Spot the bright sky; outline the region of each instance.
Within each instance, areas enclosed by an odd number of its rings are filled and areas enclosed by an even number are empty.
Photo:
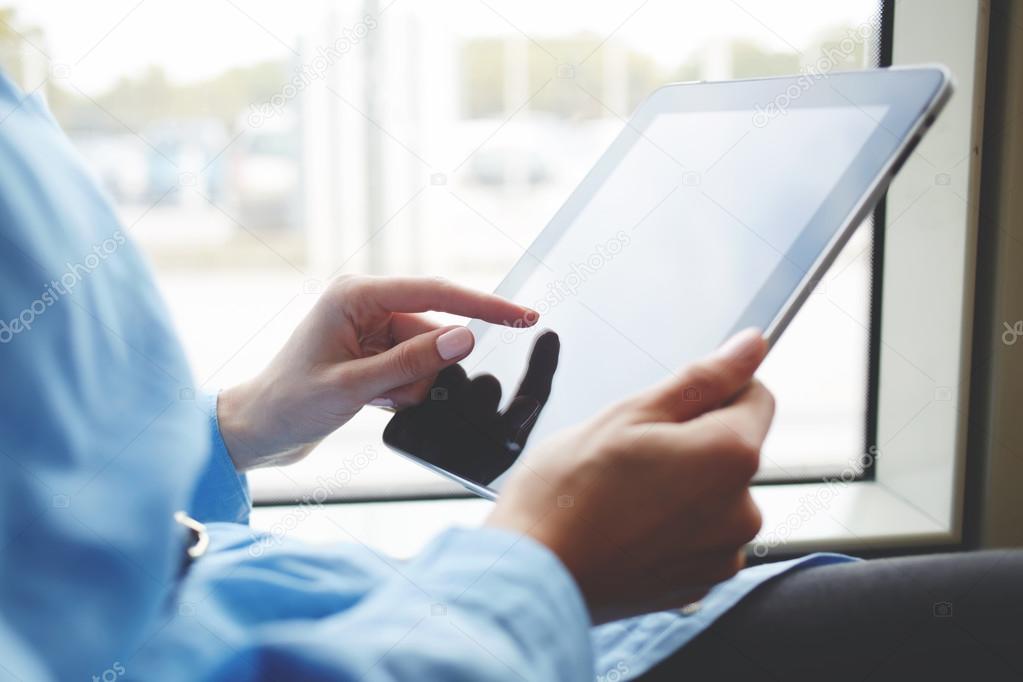
[[[120,76],[136,73],[151,64],[161,65],[178,81],[189,81],[218,73],[228,67],[286,55],[299,37],[317,31],[332,6],[344,17],[360,16],[362,3],[350,0],[110,0],[71,3],[66,0],[7,0],[18,10],[23,22],[41,27],[46,35],[44,49],[54,62],[70,66],[76,85],[88,91],[100,91]],[[464,0],[378,0],[386,9],[380,24],[397,14],[417,13],[420,22],[434,23],[456,35],[510,35],[522,32],[541,43],[545,38],[587,32],[614,37],[668,65],[679,64],[695,49],[718,38],[747,36],[779,50],[804,47],[821,28],[839,23],[859,24],[869,19],[878,3],[872,0],[632,0],[605,2],[594,0]]]

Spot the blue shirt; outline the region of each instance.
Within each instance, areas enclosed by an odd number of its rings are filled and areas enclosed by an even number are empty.
[[[396,561],[356,543],[314,547],[249,528],[250,500],[245,479],[235,473],[217,428],[215,396],[199,395],[151,276],[104,195],[39,99],[24,95],[5,78],[0,83],[0,457],[0,679],[363,680],[622,680],[637,676],[695,636],[762,581],[797,566],[843,559],[829,554],[748,569],[712,590],[697,609],[654,614],[593,628],[576,584],[552,552],[529,538],[490,528],[450,529],[412,561]],[[211,549],[182,575],[182,558],[189,539],[172,518],[182,508],[209,525]]]

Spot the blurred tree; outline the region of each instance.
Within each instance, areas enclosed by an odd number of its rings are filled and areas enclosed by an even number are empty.
[[[542,45],[529,41],[526,47],[529,95],[536,95],[528,104],[530,111],[548,113],[563,118],[595,118],[608,116],[612,107],[605,75],[609,50],[596,36],[581,35],[576,37],[546,39]],[[801,73],[801,69],[814,68],[821,58],[833,70],[867,67],[866,55],[869,49],[855,29],[845,26],[835,26],[818,35],[802,55],[794,51],[775,51],[747,38],[725,45],[730,78],[748,78]],[[461,112],[466,119],[506,116],[523,102],[504,102],[507,51],[504,37],[467,40],[461,47]],[[706,78],[705,49],[697,50],[694,56],[672,69],[664,68],[642,52],[623,48],[625,64],[627,111],[616,111],[624,116],[656,87],[668,82],[691,81]]]
[[[600,38],[590,35],[581,35],[576,37],[548,39],[542,45],[529,41],[525,48],[528,90],[526,97],[535,95],[528,105],[531,111],[551,114],[563,118],[595,118],[608,116],[607,107],[615,108],[605,80],[608,53]],[[502,38],[469,39],[462,45],[460,57],[461,73],[461,111],[465,118],[497,117],[511,112],[524,102],[505,102],[506,50],[507,40]],[[665,74],[650,57],[633,50],[623,49],[622,55],[626,85],[626,111],[616,112],[625,115],[656,86],[664,81]]]
[[[233,130],[249,106],[264,103],[277,93],[290,76],[286,62],[269,61],[249,66],[235,68],[206,80],[187,84],[176,84],[169,80],[164,70],[157,66],[151,66],[138,76],[122,78],[109,90],[94,98],[101,106],[129,126],[137,130],[167,119],[213,118],[222,122],[229,130]],[[51,91],[51,106],[62,125],[69,129],[119,130],[120,123],[77,92],[55,87]]]
[[[530,104],[531,111],[549,113],[563,118],[586,119],[608,116],[605,106],[613,106],[605,90],[602,76],[605,68],[605,52],[599,49],[600,41],[594,36],[581,35],[573,38],[558,38],[544,41],[544,49],[535,44],[529,44],[529,94],[538,93]]]
[[[832,71],[849,70],[870,67],[869,57],[871,45],[868,41],[879,39],[880,33],[879,27],[866,26],[850,27],[846,25],[837,25],[817,33],[811,42],[813,49],[807,51],[805,58],[812,68],[820,59],[822,65],[827,64]],[[864,35],[868,36],[865,40]]]
[[[779,52],[767,50],[752,41],[742,40],[731,44],[732,78],[745,78],[793,74],[798,73],[800,68],[800,54],[793,52]]]
[[[284,61],[269,61],[249,66],[234,68],[206,80],[176,85],[159,66],[151,66],[136,76],[124,77],[104,93],[95,97],[102,109],[76,91],[51,80],[46,87],[50,105],[61,124],[70,129],[118,131],[122,122],[137,130],[168,119],[216,119],[233,131],[250,105],[263,104],[280,91],[295,65]],[[701,51],[675,68],[665,68],[640,51],[619,46],[613,51],[594,34],[546,39],[542,45],[530,41],[525,44],[527,97],[536,93],[528,109],[569,119],[605,118],[610,108],[625,116],[652,90],[666,82],[696,80],[705,77]],[[833,70],[864,67],[869,49],[857,32],[846,26],[834,26],[816,36],[802,57],[796,53],[773,51],[747,39],[728,44],[732,77],[739,78],[796,73],[825,59]],[[462,115],[468,119],[504,116],[524,102],[505,102],[506,38],[482,38],[465,41],[460,48],[460,91]],[[17,79],[24,66],[26,38],[40,45],[44,37],[39,29],[19,26],[14,8],[0,8],[0,66]],[[623,96],[620,83],[609,83],[608,69],[626,77]],[[621,64],[607,64],[613,58],[624,60]]]
[[[694,57],[686,61],[672,71],[668,82],[683,82],[700,80],[702,76],[702,65],[699,59]]]
[[[503,81],[505,54],[503,41],[492,39],[467,40],[461,47],[460,61],[461,75],[460,90],[462,95],[461,110],[465,118],[481,118],[496,117],[504,110]]]

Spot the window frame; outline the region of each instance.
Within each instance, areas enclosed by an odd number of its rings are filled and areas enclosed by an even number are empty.
[[[961,541],[979,173],[989,8],[986,0],[883,0],[879,66],[933,62],[946,64],[956,76],[956,95],[896,179],[874,216],[867,408],[865,430],[867,453],[874,453],[861,471],[847,479],[767,481],[754,486],[752,493],[764,515],[763,530],[750,546],[753,563],[821,549],[869,551],[955,546]],[[900,380],[896,346],[926,348],[937,334],[946,340],[927,354],[928,375],[949,378],[936,387],[944,392],[924,405],[924,412],[940,401],[950,423],[925,416],[925,424],[908,425],[899,416],[899,407],[920,401],[908,383]],[[961,152],[965,155],[962,210],[937,213],[914,206],[920,184],[935,183],[935,169],[925,158],[944,158]],[[364,495],[325,500],[323,512],[333,514],[329,506],[462,500],[467,510],[490,504],[446,481],[426,490],[384,496]],[[904,236],[917,235],[929,245],[930,276],[921,277],[912,264],[922,256]],[[269,521],[296,500],[260,500],[256,514]],[[922,300],[955,302],[934,306],[925,325],[913,314]],[[887,217],[898,223],[898,242],[890,238]],[[443,514],[436,521],[447,525]]]
[[[824,548],[844,550],[953,547],[961,542],[971,348],[975,251],[989,6],[982,0],[895,0],[891,13],[891,62],[896,65],[929,62],[945,63],[955,75],[957,92],[928,136],[924,139],[891,186],[881,212],[898,222],[897,233],[883,220],[875,263],[884,286],[875,283],[871,337],[873,428],[872,472],[858,480],[755,486],[753,495],[764,514],[764,529],[751,546],[756,559],[776,558]],[[939,173],[930,159],[963,155],[965,193],[954,211],[941,202],[917,204],[921,186],[935,185]],[[933,378],[932,396],[908,422],[901,413],[903,406],[920,404],[919,385],[908,381],[896,348],[928,349],[920,361]],[[942,304],[929,306],[926,320],[915,313],[929,302]],[[925,254],[913,246],[928,244]]]

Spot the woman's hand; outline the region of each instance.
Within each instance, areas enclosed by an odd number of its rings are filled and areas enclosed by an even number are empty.
[[[466,357],[475,345],[473,335],[466,327],[437,325],[415,313],[439,311],[499,324],[523,326],[536,322],[536,313],[496,296],[474,291],[437,278],[385,278],[346,276],[334,280],[268,367],[253,380],[221,392],[218,403],[218,416],[225,443],[238,471],[264,466],[286,464],[302,458],[322,439],[342,425],[368,403],[399,408],[421,401],[440,370]]]
[[[760,333],[749,331],[736,336],[716,354],[689,367],[664,384],[623,402],[589,421],[539,445],[517,464],[487,523],[528,535],[549,547],[573,574],[596,622],[683,605],[699,599],[712,585],[734,575],[744,563],[743,547],[760,529],[761,517],[749,491],[750,480],[758,468],[759,452],[773,415],[773,396],[751,377],[767,351]]]

